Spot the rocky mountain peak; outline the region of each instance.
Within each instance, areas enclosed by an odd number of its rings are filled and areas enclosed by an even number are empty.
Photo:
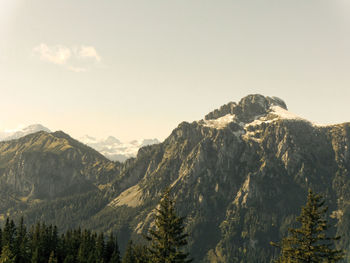
[[[230,102],[211,112],[205,116],[205,120],[214,120],[224,116],[228,114],[235,115],[238,120],[244,122],[248,122],[253,121],[257,117],[261,115],[268,114],[272,106],[278,106],[286,110],[288,109],[285,103],[282,99],[275,97],[271,97],[265,96],[258,94],[251,94],[241,99],[238,104],[234,102]]]
[[[258,94],[253,94],[255,95],[249,95],[241,99],[237,106],[234,114],[236,114],[237,115],[239,119],[243,120],[244,122],[248,122],[253,120],[258,116],[262,115],[267,114],[272,106],[279,106],[286,110],[287,110],[287,107],[283,100],[280,99],[276,97],[266,97],[262,95]]]

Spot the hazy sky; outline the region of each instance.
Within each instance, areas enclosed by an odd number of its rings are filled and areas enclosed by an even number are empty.
[[[247,94],[254,93],[279,97],[285,100],[290,111],[315,122],[326,123],[350,121],[350,0],[222,0],[216,1],[210,0],[139,0],[0,0],[0,130],[39,122],[52,130],[62,130],[77,138],[85,134],[101,137],[113,135],[122,140],[156,137],[163,140],[182,121],[191,121],[200,119],[210,111],[230,101],[238,101]]]

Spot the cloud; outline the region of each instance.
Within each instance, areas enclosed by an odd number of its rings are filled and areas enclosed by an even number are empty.
[[[93,58],[98,62],[102,61],[101,60],[101,58],[98,54],[95,48],[91,46],[81,46],[80,49],[77,50],[77,53],[78,57],[83,58]]]
[[[25,125],[24,124],[21,124],[17,125],[17,128],[11,129],[4,129],[4,131],[2,132],[7,133],[12,133],[20,131],[24,128],[25,128]]]
[[[62,66],[67,69],[74,72],[84,72],[89,70],[92,66],[91,62],[100,63],[102,59],[101,57],[93,46],[83,46],[85,45],[71,47],[67,47],[59,45],[50,46],[42,42],[41,44],[33,48],[33,54],[41,59],[40,60]]]
[[[71,57],[71,51],[69,48],[62,46],[58,45],[51,47],[47,46],[47,45],[43,43],[33,49],[33,51],[39,55],[41,60],[53,63],[58,65],[62,65],[66,63]]]

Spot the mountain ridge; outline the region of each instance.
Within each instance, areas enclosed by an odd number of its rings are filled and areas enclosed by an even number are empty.
[[[203,262],[235,262],[228,259],[233,258],[247,262],[257,262],[264,254],[267,263],[273,254],[273,249],[269,247],[269,242],[280,238],[287,228],[285,227],[291,216],[296,215],[309,185],[324,193],[331,199],[332,214],[339,209],[334,202],[340,195],[337,188],[328,188],[340,179],[336,176],[343,168],[343,162],[349,163],[349,152],[344,147],[340,155],[338,141],[349,141],[349,123],[321,127],[288,112],[282,106],[273,105],[262,108],[260,104],[245,112],[238,112],[244,116],[236,118],[233,113],[219,115],[212,119],[181,123],[161,145],[159,149],[148,156],[148,164],[141,173],[145,174],[139,182],[122,191],[109,205],[117,209],[127,206],[130,210],[137,209],[149,211],[134,221],[134,235],[141,233],[151,225],[152,211],[147,208],[149,202],[154,203],[161,191],[170,184],[174,189],[176,200],[182,212],[191,218],[188,228],[189,232],[194,234],[191,248],[197,258],[201,258]],[[258,222],[260,217],[270,219],[261,224],[279,225],[279,230],[270,233],[265,230],[263,235],[259,234],[259,227],[252,232],[249,227],[255,228],[255,223],[249,220],[244,224],[234,223],[237,216],[242,219],[249,217]],[[254,205],[257,197],[272,201],[272,195],[279,202],[278,209],[269,207],[260,201],[258,206]],[[228,115],[232,117],[222,125],[208,125],[207,121],[216,121]],[[276,221],[260,207],[272,212],[272,216],[281,215],[282,221]],[[197,231],[209,228],[215,229],[208,236]],[[204,219],[193,210],[197,209],[203,212],[203,206],[206,211]],[[244,101],[253,101],[257,95],[250,95]],[[240,231],[240,239],[232,232],[232,228]],[[252,251],[251,244],[256,244],[257,251]],[[338,160],[341,155],[347,156],[342,162]],[[227,197],[230,192],[235,193],[231,199]],[[128,173],[135,175],[136,171],[129,170]],[[241,245],[237,248],[231,245],[236,243]],[[284,191],[270,189],[273,186]],[[348,210],[347,205],[339,211]],[[212,217],[216,214],[222,214],[216,218]],[[206,240],[208,244],[203,244],[202,240]],[[291,209],[286,209],[291,202]],[[281,214],[280,209],[288,215]],[[205,247],[213,247],[205,251]],[[264,99],[258,94],[259,100]],[[252,215],[248,210],[255,211]]]
[[[152,139],[144,139],[140,141],[136,140],[131,141],[127,143],[122,142],[113,136],[109,136],[104,139],[97,139],[94,137],[87,135],[79,138],[78,140],[83,143],[91,147],[99,152],[103,155],[110,160],[115,161],[123,162],[130,158],[136,157],[138,151],[141,147],[153,144],[161,143],[156,138]],[[18,139],[27,135],[43,131],[51,133],[51,130],[40,124],[32,124],[22,129],[18,129],[7,131],[0,132],[0,141],[8,141]]]
[[[146,232],[153,222],[154,209],[164,189],[170,186],[180,215],[187,215],[186,230],[190,235],[189,246],[191,254],[199,262],[270,262],[276,253],[268,242],[280,240],[299,212],[300,206],[304,203],[308,187],[325,195],[336,231],[343,237],[338,247],[349,251],[350,243],[350,196],[348,192],[350,185],[350,123],[325,126],[319,126],[288,112],[284,102],[279,99],[254,94],[246,97],[237,103],[229,103],[220,108],[208,117],[197,121],[180,123],[162,143],[140,148],[136,157],[128,160],[124,163],[116,163],[106,160],[106,165],[94,166],[94,158],[85,158],[85,164],[78,162],[76,167],[85,171],[85,177],[94,182],[91,189],[75,193],[72,188],[70,195],[45,200],[24,208],[18,207],[15,213],[5,209],[8,214],[24,215],[25,219],[30,222],[40,219],[66,227],[83,225],[92,229],[106,232],[117,231],[122,249],[129,238],[143,242],[141,234]],[[40,153],[32,156],[39,165],[41,157]],[[5,163],[6,155],[2,155],[0,149],[0,162]],[[80,148],[84,157],[86,149]],[[0,178],[3,178],[3,170],[0,170]],[[97,176],[105,172],[107,176]],[[28,170],[28,175],[34,171]],[[5,210],[0,208],[0,214]],[[111,166],[111,170],[104,168]]]

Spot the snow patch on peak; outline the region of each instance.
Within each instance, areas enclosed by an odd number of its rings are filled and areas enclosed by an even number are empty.
[[[258,116],[251,122],[244,125],[244,129],[254,126],[258,126],[262,124],[262,123],[266,123],[265,124],[274,122],[280,119],[291,120],[299,120],[308,122],[310,122],[305,119],[293,113],[292,113],[285,109],[279,106],[274,105],[270,107],[270,111],[266,115],[262,115]]]
[[[265,116],[264,117],[260,117],[251,122],[244,125],[244,128],[247,128],[251,126],[258,126],[262,124],[263,123],[271,123],[277,120],[278,119],[277,117],[275,118],[270,119]]]
[[[281,108],[283,107],[277,106],[271,106],[271,114],[278,115],[276,116],[283,119],[298,120],[306,120],[297,115],[288,111],[288,110]]]
[[[320,123],[312,122],[312,125],[318,127],[326,127],[339,125],[339,123],[325,124]]]
[[[228,114],[224,116],[216,119],[205,120],[201,120],[199,123],[204,125],[202,126],[204,126],[212,128],[219,129],[225,128],[228,124],[234,122],[235,117],[236,116],[232,114]]]

